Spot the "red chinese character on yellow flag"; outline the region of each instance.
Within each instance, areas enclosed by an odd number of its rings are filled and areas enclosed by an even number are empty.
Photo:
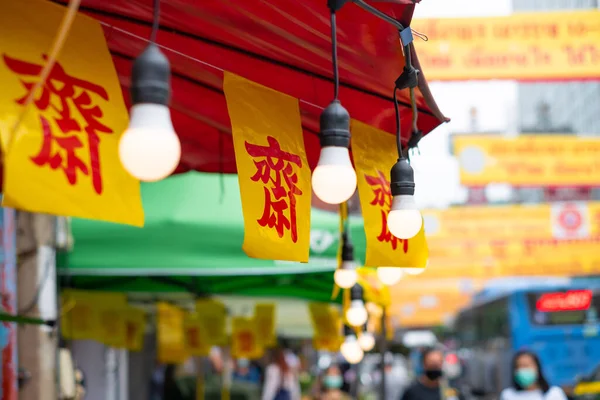
[[[187,336],[188,334],[188,346],[193,347],[191,348],[196,348],[200,347],[200,335],[198,327],[188,327]]]
[[[101,122],[103,115],[101,108],[94,103],[94,95],[108,102],[109,98],[107,91],[99,85],[69,75],[57,61],[53,67],[38,97],[34,99],[33,105],[44,114],[39,116],[44,139],[38,153],[30,157],[32,162],[41,167],[48,166],[53,170],[61,169],[70,185],[76,185],[78,172],[91,178],[94,191],[101,195],[103,191],[99,152],[100,134],[112,134],[113,130]],[[43,66],[12,58],[4,53],[3,58],[7,67],[20,77],[20,81],[25,89],[23,96],[14,100],[18,104],[24,104],[42,70]],[[87,146],[89,152],[85,158],[81,158],[78,152]],[[89,165],[84,161],[89,159]],[[44,54],[43,59],[48,60]]]
[[[225,71],[223,87],[230,117],[244,220],[244,241],[242,247],[245,253],[250,257],[263,259],[308,262],[310,249],[310,234],[311,174],[306,154],[298,99],[294,98]]]
[[[379,169],[376,176],[365,175],[365,180],[372,189],[374,195],[373,199],[370,203],[370,205],[380,208],[381,216],[381,231],[377,239],[381,242],[389,242],[394,250],[398,248],[398,243],[402,243],[404,253],[408,253],[408,240],[399,239],[390,233],[387,224],[387,217],[391,208],[392,200],[392,196],[389,182],[384,174]]]
[[[239,350],[243,353],[252,353],[254,350],[255,345],[254,342],[254,333],[252,332],[247,331],[243,331],[239,333],[238,332]]]
[[[251,177],[251,181],[260,182],[264,185],[264,208],[262,217],[256,221],[263,227],[275,228],[280,238],[284,236],[285,230],[290,230],[292,242],[296,243],[298,239],[296,220],[296,197],[304,194],[297,185],[299,177],[294,169],[302,167],[302,161],[299,156],[283,151],[278,141],[273,136],[267,136],[268,146],[262,146],[245,142],[245,146],[248,153],[254,160],[257,172]]]

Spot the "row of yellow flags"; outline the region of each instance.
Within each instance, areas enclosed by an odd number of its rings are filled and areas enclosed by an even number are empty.
[[[191,312],[170,303],[160,302],[156,304],[156,325],[158,357],[159,361],[165,363],[181,363],[191,356],[208,356],[212,347],[230,345],[232,357],[239,358],[257,359],[262,357],[266,349],[275,346],[277,342],[275,324],[275,304],[256,304],[252,317],[232,317],[231,322],[231,338],[227,334],[227,311],[223,303],[213,299],[200,299],[195,302],[195,310]],[[94,340],[111,347],[137,351],[142,350],[147,323],[147,316],[144,310],[129,305],[126,295],[118,293],[94,292],[75,290],[67,290],[62,293],[63,305],[63,316],[61,320],[61,330],[64,338],[71,340]],[[310,303],[309,308],[314,333],[313,342],[315,349],[336,352],[344,339],[342,335],[342,319],[338,308],[330,304],[322,303]],[[373,331],[380,330],[378,315],[372,312]]]
[[[44,1],[34,10],[22,2],[6,2],[0,14],[0,81],[4,82],[0,100],[0,127],[4,160],[4,206],[35,212],[86,218],[142,226],[144,219],[139,183],[125,172],[119,160],[118,141],[128,122],[128,116],[119,81],[100,25],[93,19],[80,14],[72,29],[79,34],[70,37],[48,79],[23,118],[18,131],[11,135],[16,121],[22,117],[24,99],[39,76],[31,71],[40,71],[56,27],[62,18],[62,8]],[[224,76],[224,91],[230,118],[243,208],[245,235],[243,248],[249,257],[308,262],[310,245],[311,173],[306,154],[298,99],[289,96],[227,72]],[[353,119],[352,124],[352,146],[367,240],[366,266],[424,267],[427,259],[427,248],[423,231],[408,241],[397,240],[387,229],[386,219],[391,205],[389,172],[397,157],[394,136]],[[22,28],[35,25],[36,29]]]
[[[237,358],[260,358],[266,348],[276,345],[275,322],[275,304],[256,304],[253,317],[233,317],[231,321],[232,332],[230,341],[226,331],[227,311],[223,303],[212,299],[200,299],[195,302],[195,310],[191,312],[166,302],[159,302],[156,306],[156,325],[158,356],[159,361],[166,363],[181,363],[191,356],[207,356],[212,346],[231,345],[232,355]],[[140,351],[143,346],[147,323],[147,316],[144,310],[128,305],[126,294],[67,290],[62,293],[63,314],[61,321],[61,331],[65,339],[74,340],[94,340],[115,348],[123,348],[132,351]]]

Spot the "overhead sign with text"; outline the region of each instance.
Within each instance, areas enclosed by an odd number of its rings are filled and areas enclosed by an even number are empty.
[[[454,153],[459,160],[461,185],[469,186],[484,186],[491,183],[506,183],[516,186],[550,186],[554,187],[593,186],[600,186],[600,139],[592,137],[581,137],[566,135],[521,135],[517,137],[506,137],[498,135],[465,135],[453,136]]]
[[[567,12],[561,10],[556,12],[534,13],[521,13],[501,17],[446,19],[414,19],[410,27],[428,37],[428,42],[418,44],[419,59],[429,80],[477,80],[498,79],[533,80],[600,79],[600,10],[573,11]]]

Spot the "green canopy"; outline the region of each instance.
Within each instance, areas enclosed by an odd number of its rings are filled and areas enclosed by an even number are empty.
[[[169,292],[185,290],[200,295],[231,294],[257,296],[286,296],[318,301],[329,301],[333,284],[332,272],[336,266],[336,257],[339,240],[339,218],[337,214],[313,209],[311,217],[311,259],[308,264],[248,258],[242,250],[244,231],[240,196],[237,176],[190,172],[155,183],[141,185],[146,222],[143,228],[79,219],[74,219],[71,226],[74,239],[74,251],[63,255],[59,263],[62,285],[85,289],[99,289],[119,291]],[[365,238],[361,217],[352,220],[351,237],[358,251],[357,258],[364,260]]]

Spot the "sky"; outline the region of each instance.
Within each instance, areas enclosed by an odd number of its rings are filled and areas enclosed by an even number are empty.
[[[450,133],[469,133],[472,129],[470,111],[474,106],[477,110],[477,131],[484,132],[517,133],[516,105],[517,101],[517,85],[513,82],[489,81],[487,82],[456,82],[450,83],[430,82],[430,87],[437,102],[444,114],[452,119],[451,123],[444,124],[423,139],[419,146],[420,154],[413,157],[412,161],[415,172],[416,188],[415,197],[418,205],[422,208],[444,208],[455,202],[465,201],[466,191],[460,187],[459,178],[458,163],[450,153]],[[436,18],[490,16],[507,15],[511,13],[511,0],[423,0],[416,6],[414,18]],[[419,46],[427,46],[427,43],[417,39],[415,44],[418,55]]]

